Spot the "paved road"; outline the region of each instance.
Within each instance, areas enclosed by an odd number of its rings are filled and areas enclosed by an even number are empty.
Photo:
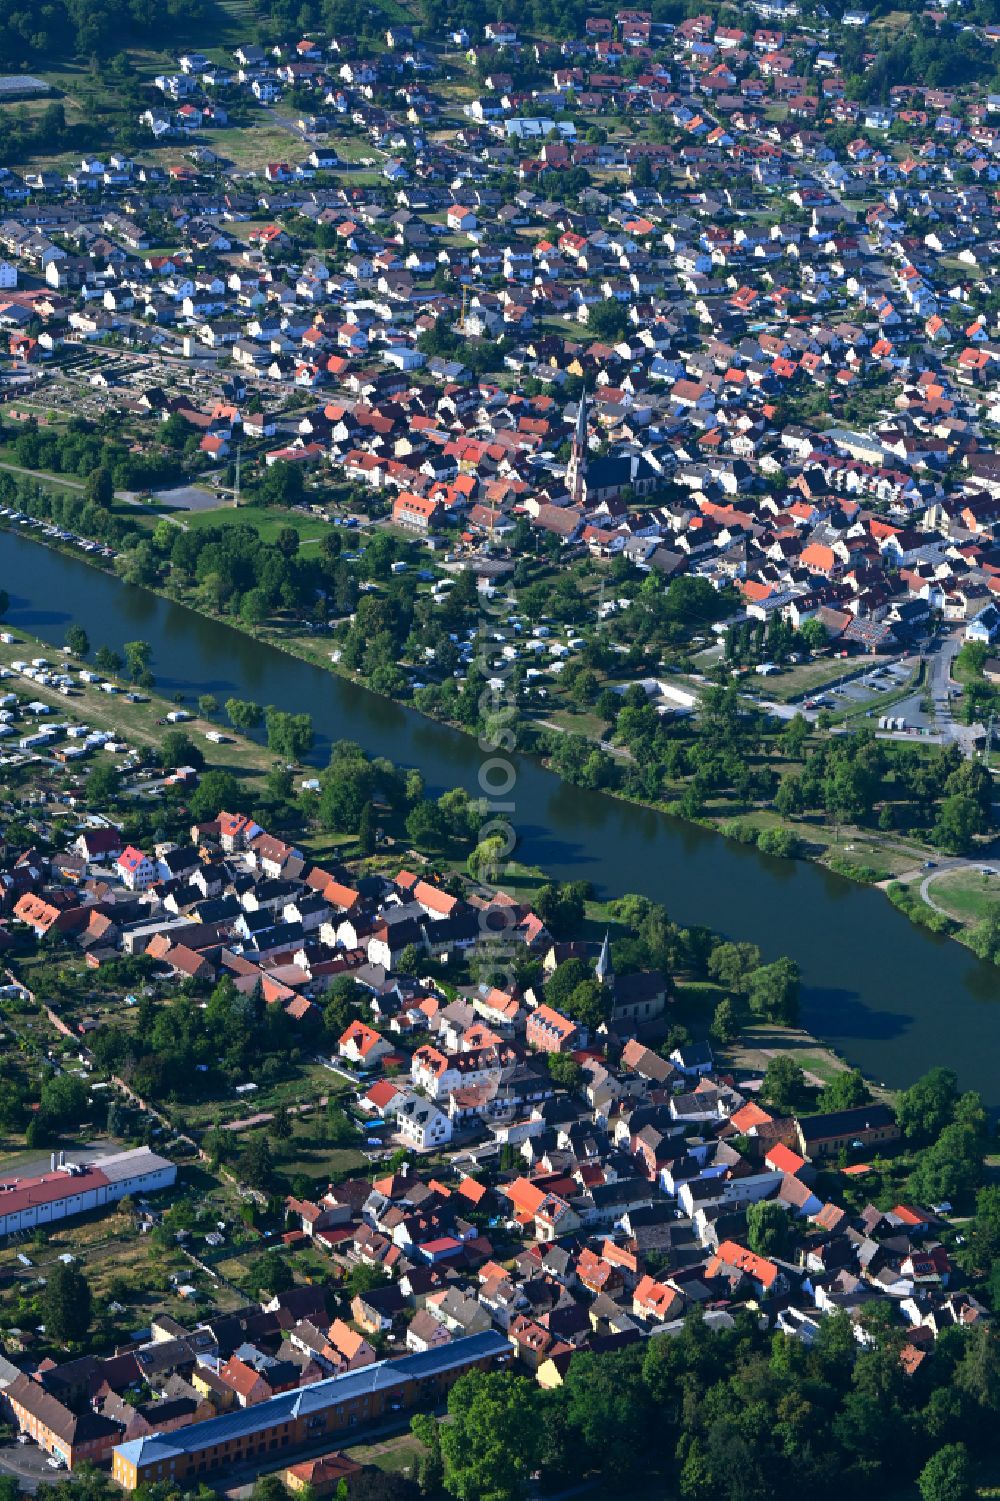
[[[53,1484],[67,1477],[66,1469],[49,1467],[46,1454],[33,1444],[19,1445],[15,1443],[0,1448],[0,1474],[13,1476],[18,1482],[21,1491],[30,1494],[35,1494],[41,1485]]]
[[[626,760],[634,759],[631,752],[627,748],[605,739],[600,739],[593,743],[608,754]],[[558,733],[569,734],[580,733],[568,727],[560,725],[550,720],[540,718],[537,722],[540,727],[549,729]]]
[[[966,869],[971,871],[996,870],[996,866],[991,865],[988,860],[981,857],[974,860],[962,858],[941,862],[938,867],[922,878],[920,886],[920,896],[934,911],[953,919],[953,914],[936,902],[929,892],[930,885],[941,876],[959,870]]]
[[[963,643],[964,627],[958,626],[947,634],[937,637],[926,654],[927,672],[926,690],[932,700],[936,724],[945,741],[957,741],[966,755],[970,756],[974,753],[976,733],[982,733],[982,726],[967,726],[958,722],[955,718],[949,692],[957,687],[951,673],[953,662]]]
[[[0,462],[1,469],[37,480],[50,480],[73,490],[84,491],[86,487],[85,482],[77,480],[61,475],[52,474],[7,462]]]

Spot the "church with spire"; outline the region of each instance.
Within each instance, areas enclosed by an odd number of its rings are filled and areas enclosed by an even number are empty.
[[[582,508],[615,499],[629,490],[637,500],[654,492],[664,484],[664,474],[658,463],[654,463],[649,454],[636,451],[608,454],[590,459],[588,438],[589,408],[585,391],[579,398],[569,460],[566,472],[566,486],[572,505]]]
[[[588,447],[588,414],[586,393],[582,393],[578,405],[574,433],[566,476],[567,486],[573,505],[583,506],[586,498],[587,453]]]
[[[595,979],[602,985],[613,984],[614,974],[609,941],[609,933],[606,931],[598,960],[595,966]]]
[[[667,1003],[668,984],[664,975],[658,971],[648,970],[617,976],[614,969],[610,946],[610,933],[606,931],[594,969],[595,980],[610,993],[610,1012],[608,1020],[608,1030],[620,1036],[633,1036],[656,1023],[664,1014]]]

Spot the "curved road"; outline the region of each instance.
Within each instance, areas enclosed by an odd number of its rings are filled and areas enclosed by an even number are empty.
[[[922,879],[919,888],[920,896],[934,911],[956,922],[954,915],[935,901],[929,892],[929,887],[938,877],[963,869],[974,871],[989,871],[993,874],[996,868],[989,865],[984,865],[982,859],[957,858],[943,862]]]

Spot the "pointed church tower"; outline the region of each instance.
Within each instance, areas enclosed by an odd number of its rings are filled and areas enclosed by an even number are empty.
[[[588,423],[586,394],[582,393],[579,402],[570,459],[567,468],[567,486],[574,505],[583,505],[585,498],[585,492],[588,440]]]
[[[595,967],[595,977],[601,985],[610,983],[614,976],[612,960],[610,955],[609,938],[608,932],[606,931],[599,957]]]

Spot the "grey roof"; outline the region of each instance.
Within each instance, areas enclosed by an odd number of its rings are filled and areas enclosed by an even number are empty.
[[[174,1168],[174,1163],[144,1147],[110,1155],[97,1159],[94,1164],[112,1183],[163,1170]]]
[[[385,1360],[357,1371],[351,1371],[279,1395],[264,1402],[165,1435],[157,1433],[117,1446],[116,1452],[133,1465],[147,1465],[225,1443],[378,1391],[392,1390],[412,1380],[426,1378],[489,1356],[512,1351],[508,1340],[497,1331],[491,1330],[454,1341],[444,1349],[415,1353],[393,1361]]]

